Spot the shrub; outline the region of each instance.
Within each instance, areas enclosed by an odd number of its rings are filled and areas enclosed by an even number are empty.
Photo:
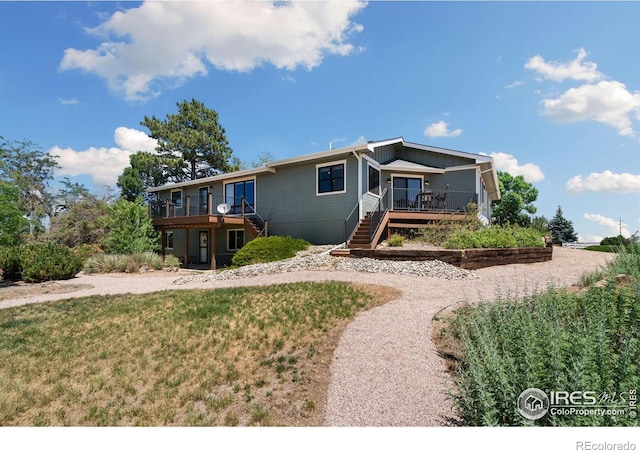
[[[483,303],[458,310],[455,317],[446,329],[446,334],[453,338],[453,347],[460,350],[460,361],[456,381],[459,391],[455,399],[459,414],[467,425],[514,425],[601,426],[621,425],[638,426],[635,416],[555,415],[549,414],[534,422],[517,414],[514,409],[514,401],[525,388],[536,387],[546,392],[553,390],[588,391],[626,393],[636,389],[640,380],[640,372],[637,362],[640,358],[640,292],[632,286],[617,285],[613,278],[616,273],[627,273],[636,279],[640,273],[640,253],[629,252],[618,255],[601,276],[609,281],[605,287],[592,286],[584,293],[575,293],[553,289],[516,301],[509,296],[495,303]]]
[[[253,240],[240,249],[232,259],[232,264],[235,268],[255,263],[268,262],[290,258],[295,256],[296,252],[307,249],[310,243],[302,239],[298,239],[287,236],[272,236],[268,237],[260,237]]]
[[[463,230],[474,231],[483,228],[483,224],[478,217],[478,206],[474,203],[469,203],[465,209],[466,212],[463,220],[446,218],[438,220],[433,227],[425,228],[420,228],[416,236],[417,240],[431,244],[441,246],[449,237],[453,232]]]
[[[545,247],[544,241],[540,235],[536,230],[514,226],[491,226],[476,231],[462,230],[454,230],[449,237],[443,244],[444,248],[453,249],[476,248],[503,248],[526,247]]]
[[[20,279],[21,265],[19,254],[19,246],[13,246],[11,247],[6,247],[0,248],[0,263],[1,279],[15,281]]]
[[[82,268],[82,260],[73,254],[69,248],[51,243],[34,243],[24,244],[20,249],[21,273],[22,280],[29,283],[73,278]]]
[[[404,243],[404,237],[398,234],[392,234],[387,241],[388,245],[391,247],[402,247]]]
[[[164,263],[163,267],[166,268],[179,268],[180,266],[180,261],[175,255],[169,254],[164,256]]]
[[[84,260],[96,254],[100,254],[104,253],[103,249],[99,245],[95,244],[82,244],[72,248],[71,250],[73,254]]]
[[[111,273],[115,272],[132,273],[139,272],[141,268],[146,267],[155,270],[159,270],[166,266],[162,259],[162,257],[152,252],[145,252],[143,253],[136,253],[128,255],[108,254],[97,254],[90,258],[85,262],[84,269],[86,273]]]

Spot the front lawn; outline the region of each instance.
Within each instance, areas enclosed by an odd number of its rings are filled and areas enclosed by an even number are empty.
[[[328,282],[324,283],[300,283],[262,287],[161,292],[143,295],[99,296],[0,310],[0,425],[145,426],[180,425],[322,425],[331,358],[341,331],[357,312],[386,302],[398,293],[392,290]]]

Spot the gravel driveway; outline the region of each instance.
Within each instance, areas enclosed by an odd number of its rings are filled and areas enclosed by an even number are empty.
[[[448,424],[447,418],[455,416],[446,392],[453,387],[431,340],[432,317],[443,309],[460,303],[494,299],[497,293],[509,291],[520,293],[543,289],[549,285],[568,286],[577,282],[583,273],[593,271],[613,258],[612,254],[554,247],[553,261],[525,265],[521,264],[477,269],[470,277],[452,278],[385,273],[366,273],[352,271],[319,269],[309,270],[299,267],[292,272],[256,275],[249,278],[210,280],[206,277],[196,277],[185,284],[173,284],[184,275],[82,275],[66,282],[92,284],[93,288],[74,292],[3,301],[0,308],[90,295],[150,292],[169,289],[184,289],[258,285],[304,281],[340,280],[391,286],[403,291],[400,298],[377,308],[360,313],[344,332],[333,357],[325,420],[328,426],[440,426]]]

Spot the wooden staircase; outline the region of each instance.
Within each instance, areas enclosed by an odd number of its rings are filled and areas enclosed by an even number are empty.
[[[255,237],[262,235],[263,227],[259,222],[259,221],[252,217],[246,217],[245,215],[245,228]]]
[[[371,248],[370,237],[370,217],[371,213],[369,211],[365,216],[363,220],[361,220],[356,230],[348,244],[348,248],[364,248],[368,249]]]
[[[384,212],[378,228],[375,235],[370,240],[371,232],[370,226],[371,222],[370,217],[372,213],[368,212],[360,222],[348,244],[349,249],[355,248],[368,249],[374,249],[380,239],[388,221],[388,212]]]

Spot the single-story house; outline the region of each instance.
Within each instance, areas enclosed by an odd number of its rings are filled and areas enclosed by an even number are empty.
[[[380,238],[382,230],[388,226],[409,226],[466,210],[470,203],[476,204],[480,215],[490,219],[492,202],[500,198],[497,176],[492,157],[408,142],[401,137],[387,140],[371,142],[270,162],[260,167],[147,189],[158,197],[149,207],[153,223],[162,231],[162,253],[170,253],[182,259],[185,264],[206,264],[213,268],[228,263],[233,255],[248,241],[260,235],[288,235],[305,239],[315,244],[339,244],[345,242],[354,247],[374,246]]]

